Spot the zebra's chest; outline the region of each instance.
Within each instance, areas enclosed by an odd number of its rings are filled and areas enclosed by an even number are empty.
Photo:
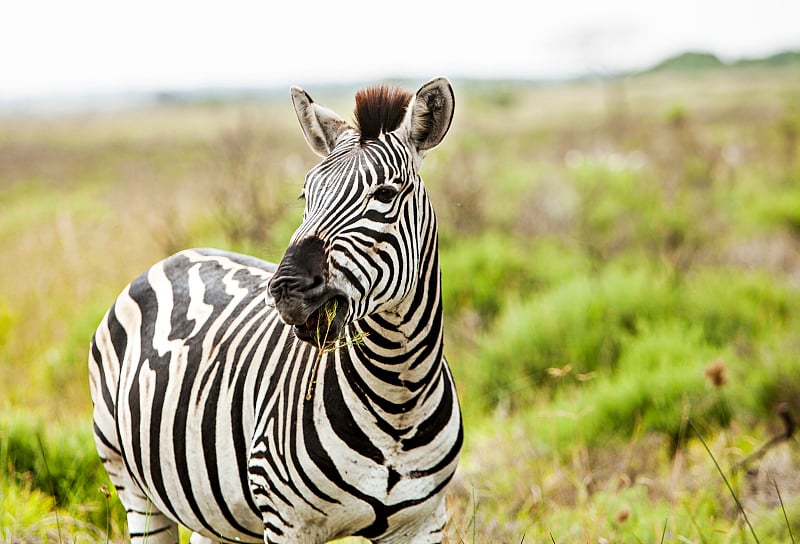
[[[389,416],[369,404],[332,365],[321,366],[311,400],[303,398],[290,405],[275,402],[276,410],[259,425],[251,453],[250,472],[254,496],[264,504],[266,510],[275,510],[274,523],[285,532],[288,526],[315,526],[323,539],[363,532],[367,534],[382,534],[411,518],[419,518],[436,506],[436,500],[427,500],[437,493],[440,485],[449,475],[445,473],[420,471],[450,447],[445,443],[454,439],[445,434],[421,448],[404,447],[404,437],[416,431],[412,416]],[[405,420],[408,424],[396,426]]]
[[[313,438],[304,432],[296,436],[297,441],[279,446],[273,443],[273,451],[265,451],[265,442],[260,440],[254,447],[250,463],[250,480],[254,496],[264,512],[267,532],[274,526],[277,534],[302,536],[303,542],[322,542],[349,535],[377,536],[427,517],[437,506],[437,501],[423,501],[434,494],[439,482],[435,476],[414,476],[412,455],[395,446],[382,449],[382,459],[373,458],[344,441],[328,419],[315,430]]]

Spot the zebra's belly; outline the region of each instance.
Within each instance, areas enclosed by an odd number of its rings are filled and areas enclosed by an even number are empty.
[[[215,541],[260,543],[264,541],[264,527],[261,516],[251,511],[245,498],[241,494],[231,493],[224,493],[218,497],[209,489],[194,489],[198,505],[202,502],[204,505],[200,511],[196,511],[190,506],[183,503],[176,505],[178,509],[174,514],[175,520],[192,531],[207,537]],[[153,503],[160,509],[164,508],[155,497]],[[225,504],[225,509],[218,508]]]

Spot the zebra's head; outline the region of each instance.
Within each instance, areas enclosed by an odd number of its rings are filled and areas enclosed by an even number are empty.
[[[330,110],[314,102],[304,90],[294,87],[291,91],[294,108],[308,144],[323,160],[306,174],[302,195],[305,200],[304,220],[293,236],[270,284],[269,292],[283,321],[293,327],[297,338],[316,344],[320,343],[319,327],[324,325],[328,344],[340,338],[349,323],[374,314],[389,313],[399,314],[413,304],[413,296],[420,283],[432,281],[425,274],[438,276],[438,268],[431,270],[430,261],[435,258],[436,230],[435,218],[418,170],[424,154],[440,143],[450,127],[454,110],[454,91],[446,78],[437,78],[423,85],[415,94],[384,86],[363,90],[356,95],[355,123],[351,125]]]

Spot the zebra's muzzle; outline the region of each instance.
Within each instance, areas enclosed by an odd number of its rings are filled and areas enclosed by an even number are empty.
[[[285,324],[291,325],[297,338],[319,347],[326,346],[338,340],[345,330],[349,304],[345,294],[328,283],[326,251],[322,240],[315,236],[308,236],[291,245],[286,252],[270,282],[268,290],[273,303]]]
[[[278,312],[283,322],[291,326],[296,337],[318,347],[328,347],[334,344],[344,333],[346,327],[349,304],[346,297],[338,291],[329,291],[326,296],[320,298],[321,302],[313,303],[293,297],[282,297],[278,300],[272,299],[271,304]]]

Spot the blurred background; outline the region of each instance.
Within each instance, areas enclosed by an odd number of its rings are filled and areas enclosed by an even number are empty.
[[[428,155],[421,170],[439,216],[447,354],[458,384],[466,425],[465,455],[449,499],[448,542],[795,542],[800,536],[800,444],[793,432],[800,407],[800,3],[789,0],[646,3],[621,0],[525,6],[505,0],[485,5],[409,1],[396,5],[348,0],[336,3],[172,2],[31,1],[0,7],[0,542],[121,542],[125,515],[94,452],[86,366],[88,341],[118,291],[152,263],[184,247],[212,246],[278,261],[303,212],[296,199],[305,173],[318,160],[306,146],[289,101],[288,85],[298,85],[349,119],[356,88],[382,81],[413,89],[436,75],[449,76],[456,90],[456,120],[444,144]]]

